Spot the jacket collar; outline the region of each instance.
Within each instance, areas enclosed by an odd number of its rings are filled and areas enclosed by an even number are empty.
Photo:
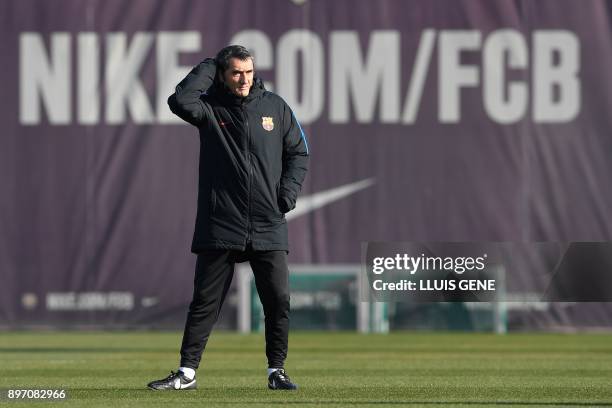
[[[248,97],[240,97],[230,92],[223,83],[215,81],[211,93],[216,98],[224,105],[229,105],[238,106],[249,103],[258,98],[265,92],[265,88],[260,78],[255,77],[249,93]]]

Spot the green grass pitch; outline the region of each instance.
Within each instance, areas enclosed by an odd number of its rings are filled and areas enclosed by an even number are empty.
[[[612,334],[513,334],[502,336],[483,334],[394,333],[389,335],[360,335],[352,333],[291,332],[287,371],[300,388],[297,392],[270,391],[266,387],[264,345],[263,336],[214,332],[198,373],[198,391],[160,392],[147,390],[145,386],[148,381],[167,375],[170,369],[176,369],[181,334],[177,332],[0,332],[0,388],[62,388],[69,391],[68,401],[31,403],[0,401],[0,405],[10,406],[109,407],[183,407],[195,403],[201,407],[279,406],[329,406],[333,407],[402,406],[450,407],[455,406],[612,406]]]

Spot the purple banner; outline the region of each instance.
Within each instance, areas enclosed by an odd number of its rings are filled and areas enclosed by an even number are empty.
[[[612,48],[610,3],[603,0],[463,0],[382,1],[369,2],[310,0],[233,1],[65,0],[58,2],[13,0],[0,3],[2,99],[0,113],[0,325],[84,325],[181,327],[191,294],[195,257],[188,252],[195,219],[199,141],[196,129],[173,117],[165,100],[191,67],[229,43],[240,43],[253,50],[257,74],[292,106],[307,135],[312,163],[297,208],[288,218],[292,263],[359,263],[362,241],[469,241],[556,242],[612,240],[612,183],[608,180],[612,170],[612,80]],[[517,327],[579,326],[584,319],[575,312],[544,318],[517,317]],[[591,305],[588,326],[610,326],[612,311],[608,304]],[[537,277],[517,270],[527,285]]]

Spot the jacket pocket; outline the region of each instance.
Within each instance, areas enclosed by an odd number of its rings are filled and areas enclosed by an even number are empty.
[[[280,195],[280,181],[276,183],[275,188],[275,201],[274,199],[275,205],[275,210],[277,214],[278,215],[282,216],[283,214],[281,210],[280,209],[280,204],[279,202],[280,198],[279,193]]]

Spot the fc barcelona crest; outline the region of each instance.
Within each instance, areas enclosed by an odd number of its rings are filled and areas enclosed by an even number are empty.
[[[272,131],[274,127],[273,118],[271,117],[262,117],[262,127],[267,131]]]

